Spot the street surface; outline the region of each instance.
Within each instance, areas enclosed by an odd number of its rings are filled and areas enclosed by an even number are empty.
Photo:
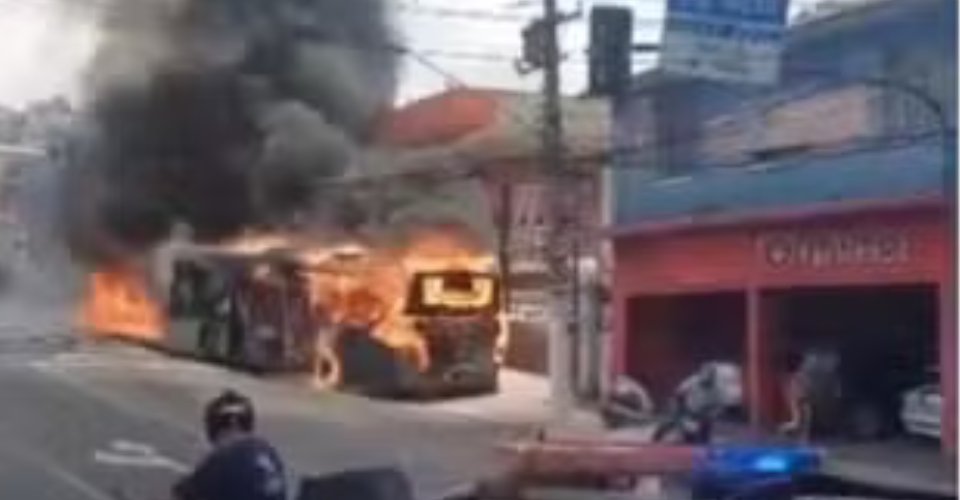
[[[122,344],[79,342],[60,313],[27,304],[0,302],[0,498],[28,498],[32,500],[166,500],[172,483],[205,453],[200,414],[204,403],[227,387],[251,396],[258,408],[258,427],[281,451],[293,477],[364,467],[398,466],[412,479],[418,499],[433,500],[452,490],[497,471],[496,443],[529,436],[549,418],[548,389],[541,378],[508,371],[502,375],[503,392],[496,395],[419,403],[375,400],[312,389],[305,380],[256,377],[189,361]],[[904,486],[917,486],[915,475],[928,485],[941,484],[944,491],[955,491],[955,475],[937,473],[944,463],[905,459],[930,465],[927,476],[897,472],[911,468],[885,451],[873,450],[871,460],[846,460],[839,451],[833,466],[845,468],[841,475],[882,483],[882,477]],[[578,415],[569,422],[576,433],[596,427]],[[562,434],[567,423],[549,422]],[[680,492],[672,492],[669,498],[683,498]]]
[[[411,476],[419,498],[432,498],[494,469],[493,443],[530,430],[515,419],[485,419],[481,413],[464,413],[465,402],[421,405],[371,400],[335,393],[319,393],[305,384],[257,378],[121,345],[70,345],[70,334],[7,327],[0,330],[0,497],[48,500],[166,499],[170,484],[203,454],[205,444],[200,433],[200,414],[203,403],[226,387],[234,388],[250,396],[258,407],[259,429],[279,447],[294,475],[316,474],[366,466],[398,466]]]

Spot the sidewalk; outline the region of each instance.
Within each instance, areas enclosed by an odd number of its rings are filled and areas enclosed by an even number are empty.
[[[941,454],[935,443],[928,443],[917,440],[901,439],[879,442],[831,444],[823,446],[827,453],[826,470],[844,478],[884,485],[923,489],[933,492],[952,494],[957,491],[956,463]],[[549,380],[545,377],[505,369],[501,376],[501,390],[496,394],[479,397],[427,403],[430,409],[449,413],[456,416],[510,425],[535,427],[545,429],[549,435],[560,437],[598,438],[604,436],[611,437],[593,411],[586,409],[574,409],[560,417],[550,403]],[[767,435],[757,435],[741,425],[723,427],[718,438],[720,442],[786,444],[782,439]],[[642,430],[632,429],[621,432],[625,438],[643,441],[645,436]]]
[[[926,443],[909,440],[892,440],[883,442],[836,445],[827,447],[829,455],[828,469],[843,477],[868,481],[872,483],[929,490],[938,493],[953,494],[957,493],[956,462],[940,453],[935,443]]]
[[[842,478],[893,487],[917,489],[940,493],[953,494],[957,491],[956,462],[944,456],[936,444],[908,438],[898,438],[884,441],[832,443],[813,443],[812,446],[822,448],[826,453],[825,470]],[[720,440],[731,442],[763,442],[773,444],[790,444],[781,437],[769,435],[757,435],[741,425],[727,426],[720,430]]]

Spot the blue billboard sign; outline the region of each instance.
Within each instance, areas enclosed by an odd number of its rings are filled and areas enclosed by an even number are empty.
[[[668,9],[662,44],[661,66],[665,72],[685,76],[732,82],[760,84],[773,84],[778,81],[782,48],[785,35],[789,5],[789,0],[668,0]]]

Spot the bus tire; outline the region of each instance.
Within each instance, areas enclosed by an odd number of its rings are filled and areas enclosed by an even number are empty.
[[[481,384],[479,392],[482,394],[497,394],[500,390],[500,385],[499,374],[498,372],[494,372]]]

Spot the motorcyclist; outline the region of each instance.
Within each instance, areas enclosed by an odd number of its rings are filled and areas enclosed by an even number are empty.
[[[679,441],[692,444],[703,444],[709,442],[712,436],[714,420],[725,411],[742,404],[742,375],[739,366],[732,363],[720,362],[708,362],[703,365],[693,374],[682,381],[672,397],[667,419],[655,431],[653,437],[654,441],[664,441],[677,434]]]
[[[226,391],[207,404],[204,417],[206,435],[213,448],[195,470],[173,487],[173,497],[178,500],[286,500],[287,490],[284,466],[276,450],[267,442],[254,434],[255,424],[255,414],[253,405],[249,399],[233,391]]]

